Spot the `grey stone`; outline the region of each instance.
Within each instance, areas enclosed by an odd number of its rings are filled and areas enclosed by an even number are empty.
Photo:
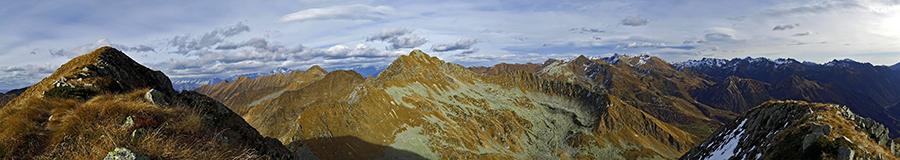
[[[146,94],[145,92],[144,98],[146,99],[155,105],[162,106],[166,106],[168,105],[168,101],[166,96],[165,93],[159,91],[154,89],[150,89]]]
[[[817,139],[826,136],[822,133],[814,133],[816,132],[809,134],[805,136],[802,142],[802,149],[804,150],[808,147]]]
[[[821,133],[825,135],[830,135],[832,128],[829,124],[825,124],[822,126],[820,126],[814,129],[813,132],[814,133]]]
[[[852,149],[845,147],[842,147],[838,148],[838,158],[847,160],[848,159],[854,159],[854,155],[855,153]]]
[[[118,147],[120,148],[116,148],[112,151],[108,152],[108,155],[102,160],[148,160],[149,158],[139,153],[133,151],[129,149],[122,147]]]

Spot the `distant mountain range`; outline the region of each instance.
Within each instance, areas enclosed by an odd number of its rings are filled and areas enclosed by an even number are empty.
[[[740,113],[747,110],[751,107],[772,99],[799,100],[841,104],[849,106],[852,110],[864,116],[872,118],[884,124],[893,131],[892,136],[896,137],[900,130],[899,108],[894,108],[900,101],[900,74],[896,71],[887,66],[875,66],[869,63],[857,62],[849,59],[835,60],[822,64],[801,62],[791,59],[781,59],[749,58],[741,59],[712,59],[692,60],[672,65],[700,72],[710,76],[712,80],[718,82],[711,89],[699,94],[698,99],[702,102],[717,108],[728,109]]]
[[[225,81],[230,82],[235,80],[241,77],[246,77],[252,79],[260,77],[281,74],[288,74],[293,71],[297,71],[298,70],[280,67],[268,72],[254,73],[250,73],[235,75],[225,78],[186,78],[174,79],[172,80],[173,86],[177,91],[186,90],[193,90],[200,87],[204,85],[213,85]],[[329,71],[338,70],[352,70],[356,71],[360,74],[365,77],[370,76],[376,76],[383,70],[387,67],[386,65],[384,66],[375,66],[355,67],[331,68],[325,69]]]

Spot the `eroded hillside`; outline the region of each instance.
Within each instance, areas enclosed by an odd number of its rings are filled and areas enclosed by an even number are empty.
[[[364,78],[351,71],[333,71],[301,88],[286,90],[275,98],[267,99],[249,108],[247,114],[241,115],[264,135],[278,138],[299,155],[327,159],[358,159],[404,157],[467,159],[476,158],[499,159],[522,158],[554,159],[567,158],[592,159],[677,158],[701,138],[661,121],[615,96],[608,95],[598,88],[548,79],[530,72],[535,68],[511,69],[490,72],[491,74],[505,72],[496,76],[482,75],[459,65],[446,62],[416,50],[407,56],[401,56],[375,78]]]

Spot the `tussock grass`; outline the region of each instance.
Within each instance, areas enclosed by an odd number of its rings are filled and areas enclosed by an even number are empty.
[[[153,105],[142,97],[149,89],[144,89],[122,94],[102,93],[86,101],[56,98],[31,98],[22,106],[8,106],[0,112],[0,124],[4,124],[0,132],[0,159],[101,159],[116,147],[126,147],[154,159],[259,159],[257,152],[249,147],[238,145],[230,145],[216,139],[216,129],[204,121],[202,113],[191,106],[178,106],[166,108]],[[139,117],[158,121],[158,125],[146,127],[142,135],[132,145],[131,141],[133,128],[122,126],[127,116]]]

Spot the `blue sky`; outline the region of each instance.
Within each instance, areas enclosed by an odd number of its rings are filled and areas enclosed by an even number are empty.
[[[266,72],[279,67],[305,69],[313,65],[331,68],[387,65],[398,56],[419,49],[450,62],[471,66],[490,65],[503,62],[509,63],[540,62],[549,58],[564,59],[579,55],[608,56],[614,54],[648,54],[672,62],[708,57],[721,58],[752,57],[789,58],[820,63],[847,58],[879,65],[890,65],[900,61],[900,4],[898,0],[875,1],[865,0],[837,1],[719,1],[695,0],[649,1],[634,0],[622,1],[508,1],[504,0],[450,1],[411,0],[389,1],[355,0],[348,1],[308,0],[215,1],[6,1],[0,8],[0,57],[0,89],[11,89],[30,85],[49,75],[62,64],[74,57],[107,45],[123,50],[135,60],[153,69],[162,71],[173,78],[224,77],[243,73]]]

